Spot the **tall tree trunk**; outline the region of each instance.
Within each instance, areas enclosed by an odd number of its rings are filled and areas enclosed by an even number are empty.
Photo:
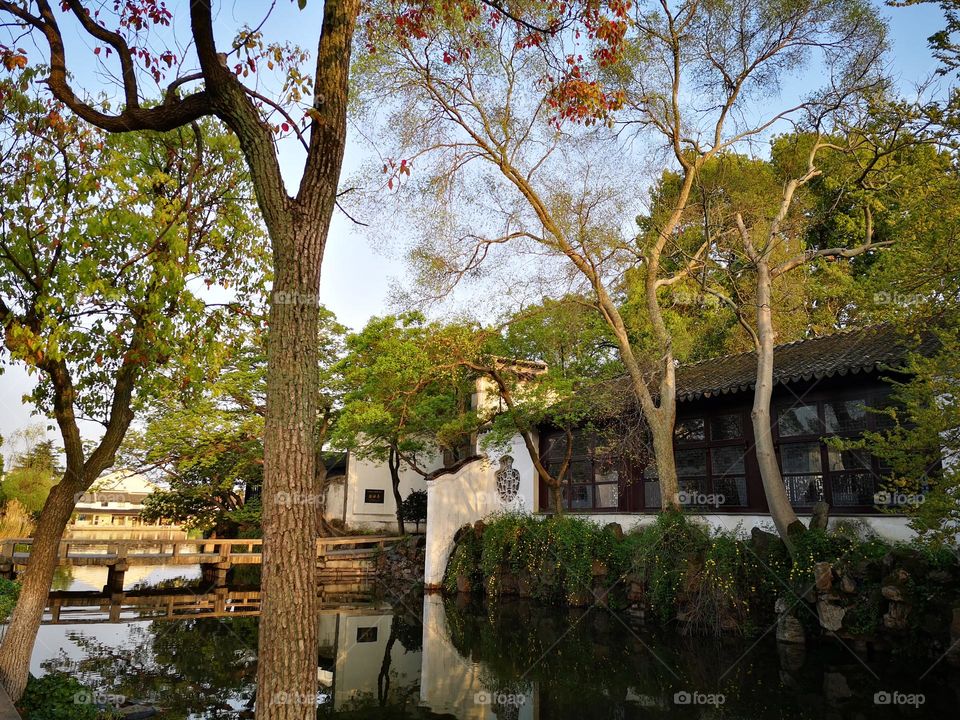
[[[317,458],[315,433],[318,407],[318,345],[319,320],[318,299],[321,264],[329,219],[324,223],[294,222],[286,235],[272,232],[275,272],[269,319],[266,416],[264,431],[262,601],[259,638],[256,717],[262,720],[303,720],[314,717],[317,686],[316,660],[319,632],[316,544],[319,535],[318,490],[315,479]]]
[[[753,407],[751,413],[757,458],[769,511],[780,536],[792,554],[793,548],[791,534],[803,529],[790,502],[777,460],[772,434],[771,401],[773,386],[775,333],[773,325],[771,303],[772,279],[767,259],[760,259],[757,264],[757,369]]]
[[[670,407],[661,406],[659,411],[649,414],[647,422],[650,430],[661,497],[661,510],[680,510],[679,495],[679,486],[674,453],[674,438],[675,410],[672,403]]]
[[[559,484],[551,484],[549,487],[553,508],[556,515],[562,515],[563,513],[562,491]]]
[[[401,535],[405,535],[405,524],[402,509],[402,499],[399,488],[400,484],[400,474],[399,472],[401,460],[399,453],[393,446],[389,449],[388,464],[390,473],[392,490],[396,506],[396,514],[398,530]]]
[[[257,720],[316,720],[319,601],[316,566],[316,544],[320,528],[316,476],[317,461],[319,288],[321,267],[344,154],[350,51],[360,0],[329,1],[324,4],[322,30],[317,53],[312,121],[307,160],[296,199],[286,196],[269,127],[257,117],[257,128],[245,128],[241,120],[249,114],[234,113],[237,134],[248,161],[272,243],[275,275],[268,342],[267,395],[264,442],[262,598],[257,671]],[[220,72],[212,67],[220,61],[206,54],[204,72]],[[283,498],[295,501],[281,505]]]
[[[28,563],[22,579],[21,592],[0,648],[0,680],[13,702],[19,701],[26,686],[32,652],[57,564],[59,545],[67,524],[81,494],[87,490],[104,469],[113,465],[116,451],[125,435],[133,416],[130,406],[134,386],[139,375],[139,366],[133,362],[125,362],[116,374],[108,422],[100,442],[84,461],[84,449],[74,410],[76,393],[66,360],[51,358],[40,364],[53,386],[53,413],[59,427],[66,457],[66,469],[59,483],[52,488],[40,513]],[[130,352],[137,350],[145,340],[142,324],[138,321],[130,341]]]
[[[0,655],[0,680],[12,699],[19,700],[26,686],[32,652],[56,569],[60,541],[76,503],[76,494],[83,491],[79,482],[69,483],[65,476],[51,491],[39,518],[27,567],[21,578],[22,587],[2,644]]]

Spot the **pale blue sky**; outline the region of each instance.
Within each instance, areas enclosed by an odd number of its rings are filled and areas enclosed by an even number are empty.
[[[385,222],[379,227],[377,217],[363,217],[371,226],[364,236],[341,213],[336,212],[328,241],[321,285],[321,300],[344,323],[353,328],[360,328],[370,316],[391,310],[389,292],[392,281],[405,282],[402,248],[390,248],[392,227]],[[944,24],[940,11],[933,6],[913,6],[906,8],[884,8],[883,12],[890,20],[893,49],[891,56],[892,69],[905,91],[934,72],[937,65],[926,46],[926,38]],[[278,0],[276,9],[264,28],[264,36],[270,39],[284,38],[312,51],[319,31],[322,3],[312,0],[302,13],[291,0]],[[33,408],[21,402],[22,395],[32,387],[32,381],[21,365],[7,366],[0,378],[0,435],[8,438],[19,428],[45,419],[31,416]],[[218,41],[225,47],[239,24],[257,24],[268,3],[254,0],[236,0],[222,3],[217,17]],[[292,145],[282,148],[282,165],[289,184],[294,185],[299,181],[302,157]],[[364,152],[352,132],[346,151],[344,177],[350,177],[364,159]],[[72,56],[88,64],[75,70],[80,77],[93,78],[92,53],[68,43]],[[177,19],[186,14],[185,3],[171,3]],[[372,233],[382,234],[375,251],[366,237]],[[104,81],[100,78],[89,83],[91,89],[99,89]],[[95,427],[89,427],[89,435],[95,436]]]

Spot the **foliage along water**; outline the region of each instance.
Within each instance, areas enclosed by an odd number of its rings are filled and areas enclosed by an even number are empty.
[[[392,606],[376,598],[360,606],[325,609],[321,619],[321,646],[318,650],[320,717],[355,718],[604,718],[680,717],[775,718],[956,717],[960,704],[958,672],[942,661],[931,670],[881,657],[863,657],[842,646],[800,648],[776,645],[771,632],[756,641],[685,638],[671,632],[634,627],[620,616],[599,608],[563,611],[517,601],[485,606],[472,601],[433,596],[397,599]],[[252,717],[257,639],[257,617],[139,619],[128,613],[124,622],[113,622],[98,608],[65,616],[66,624],[44,625],[35,650],[33,672],[67,671],[81,679],[102,699],[123,698],[163,708],[157,718],[203,720]],[[166,583],[182,592],[197,585],[168,579]],[[94,585],[95,581],[72,578],[72,588]]]

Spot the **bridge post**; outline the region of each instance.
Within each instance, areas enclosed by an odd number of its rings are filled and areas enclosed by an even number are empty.
[[[0,576],[11,580],[15,578],[15,565],[14,561],[15,543],[11,540],[5,540],[0,547]]]
[[[125,571],[130,567],[126,559],[119,559],[113,564],[108,566],[108,571],[107,582],[104,588],[104,593],[122,593],[124,588]]]
[[[219,557],[218,562],[201,564],[202,576],[205,582],[219,588],[227,585],[227,573],[232,564],[230,557],[230,545],[226,543],[219,543]]]

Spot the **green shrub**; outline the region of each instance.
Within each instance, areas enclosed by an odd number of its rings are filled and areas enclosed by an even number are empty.
[[[608,604],[614,608],[623,607],[632,582],[643,586],[646,606],[664,624],[682,617],[686,628],[704,632],[738,632],[749,636],[768,629],[773,621],[776,598],[783,596],[794,602],[813,586],[813,566],[826,561],[840,568],[854,568],[864,562],[877,564],[894,546],[851,525],[831,531],[811,530],[797,536],[795,557],[791,558],[782,542],[754,543],[740,531],[714,531],[679,512],[663,512],[651,523],[618,537],[600,525],[575,516],[538,516],[506,513],[489,518],[480,537],[474,529],[462,533],[449,562],[444,583],[446,590],[455,591],[459,574],[469,578],[474,588],[494,599],[501,594],[505,574],[522,575],[535,599],[554,605],[579,604],[583,592],[606,588]],[[868,634],[878,627],[882,609],[878,580],[858,579],[862,602],[847,620],[853,633]],[[942,548],[910,546],[910,552],[918,552],[929,568],[956,568],[956,557]],[[945,589],[918,580],[918,603],[944,597]],[[817,622],[811,613],[799,613],[801,621]]]
[[[98,720],[98,710],[91,700],[93,695],[77,679],[64,673],[51,673],[40,678],[30,677],[25,691],[18,706],[25,720]]]
[[[4,578],[0,578],[0,622],[6,622],[15,605],[19,596],[20,588],[19,583]]]
[[[450,592],[457,592],[457,576],[463,575],[470,579],[475,588],[479,586],[480,575],[479,564],[480,566],[481,544],[472,530],[467,530],[461,536],[448,562],[443,583],[444,589]]]

